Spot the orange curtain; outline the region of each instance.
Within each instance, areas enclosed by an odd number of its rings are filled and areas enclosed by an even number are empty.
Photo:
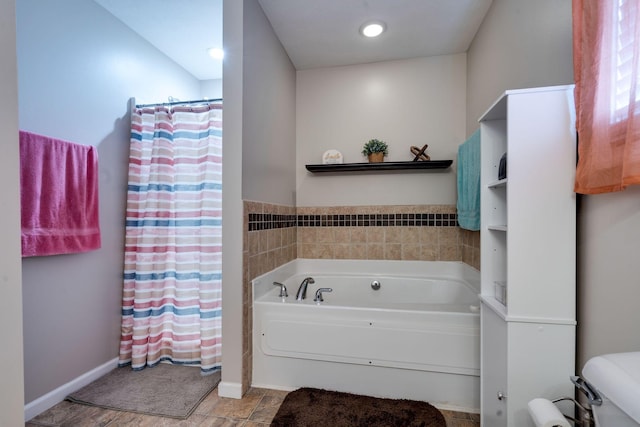
[[[640,62],[640,0],[573,0],[573,34],[576,117],[576,123],[579,139],[575,189],[576,193],[593,194],[620,191],[630,185],[640,183],[640,89],[638,69]]]

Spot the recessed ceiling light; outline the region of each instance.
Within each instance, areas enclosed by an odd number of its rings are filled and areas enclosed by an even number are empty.
[[[360,27],[360,33],[367,37],[376,37],[383,33],[386,29],[386,25],[380,21],[372,21],[364,24]]]
[[[217,59],[223,59],[224,55],[224,51],[222,49],[218,48],[209,48],[208,51],[208,53],[212,58]]]

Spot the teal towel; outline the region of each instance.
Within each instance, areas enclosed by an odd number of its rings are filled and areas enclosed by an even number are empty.
[[[457,202],[458,222],[461,227],[468,230],[476,231],[480,229],[480,130],[478,129],[468,140],[459,146],[458,150],[457,173],[457,183],[458,197]]]

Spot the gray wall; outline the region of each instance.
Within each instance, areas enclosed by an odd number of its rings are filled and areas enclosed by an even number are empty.
[[[17,36],[19,91],[19,120],[21,129],[98,147],[99,162],[100,216],[102,249],[87,253],[23,259],[25,399],[28,403],[118,356],[120,328],[125,207],[130,123],[128,105],[130,96],[145,102],[165,101],[169,95],[182,99],[199,99],[201,86],[198,81],[126,27],[94,2],[83,0],[21,0],[17,5]]]
[[[294,68],[257,1],[246,1],[244,11],[244,54],[243,79],[243,182],[242,193],[243,199],[291,206],[295,206],[295,167],[296,143],[295,139],[296,105],[296,72]]]
[[[637,259],[637,243],[640,239],[640,187],[635,186],[618,193],[578,197],[577,283],[578,303],[577,372],[590,357],[604,353],[640,350],[640,335],[637,330],[640,319],[637,303],[640,299],[640,264]],[[571,2],[567,0],[495,0],[468,52],[467,117],[467,133],[471,132],[478,127],[476,120],[501,92],[508,89],[573,83],[571,16]]]
[[[0,298],[0,322],[3,326],[2,345],[0,352],[0,374],[3,389],[0,401],[0,426],[23,426],[24,408],[22,305],[21,294],[20,233],[19,164],[17,88],[15,16],[15,2],[12,0],[0,2],[0,76],[0,162],[0,180],[2,184],[2,193],[3,206],[0,212],[0,233],[2,240],[0,247],[0,281],[2,288],[2,298]]]
[[[200,85],[201,97],[204,99],[213,99],[222,98],[222,86],[223,84],[222,79],[211,79],[209,80],[204,80],[200,81]]]
[[[243,296],[242,292],[243,270],[242,169],[243,125],[242,121],[243,89],[242,81],[243,71],[243,25],[244,1],[223,1],[223,34],[225,53],[223,67],[224,119],[223,168],[224,197],[222,201],[223,205],[223,252],[222,309],[223,313],[222,326],[222,379],[217,391],[221,396],[236,397],[242,394],[242,342]]]
[[[291,206],[295,204],[295,70],[270,25],[257,0],[223,2],[225,53],[223,87],[225,106],[223,180],[224,184],[223,213],[224,232],[223,237],[223,370],[219,394],[230,397],[241,397],[243,376],[248,374],[250,366],[243,367],[242,321],[243,317],[243,274],[249,274],[243,270],[243,199]]]
[[[638,259],[638,242],[640,242],[640,186],[632,186],[622,192],[581,197],[578,215],[578,363],[580,369],[589,358],[602,354],[630,351],[640,351],[640,334],[637,329],[640,324],[640,311],[637,306],[640,299],[640,263]]]
[[[571,12],[571,0],[494,0],[468,52],[467,59],[467,135],[479,128],[477,120],[486,110],[505,90],[514,89],[569,84],[573,83]]]
[[[311,174],[305,168],[305,164],[322,163],[322,154],[329,149],[338,149],[346,162],[367,162],[361,153],[364,142],[376,137],[389,143],[388,161],[409,161],[414,159],[409,147],[429,145],[427,152],[434,160],[456,159],[458,145],[465,142],[466,53],[347,66],[331,67],[297,71],[297,149],[297,206],[319,206],[456,204],[456,163],[449,169],[432,173],[339,175]]]

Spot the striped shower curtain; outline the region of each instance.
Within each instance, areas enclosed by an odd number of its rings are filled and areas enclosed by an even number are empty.
[[[132,112],[127,208],[122,323],[119,365],[131,365],[135,371],[165,361],[177,364],[200,366],[203,373],[217,371],[221,365],[221,188],[222,168],[222,104],[212,104],[194,107],[188,106],[141,108]]]

